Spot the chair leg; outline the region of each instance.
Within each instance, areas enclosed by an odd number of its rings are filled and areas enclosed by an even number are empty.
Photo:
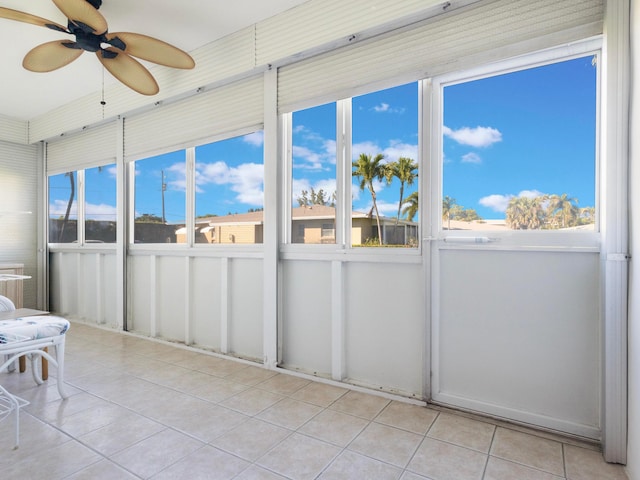
[[[56,345],[56,350],[57,372],[57,385],[59,393],[62,399],[67,399],[68,395],[66,392],[64,384],[64,364],[65,342],[64,334],[62,340],[62,341]]]
[[[42,366],[41,371],[42,375],[41,376],[42,380],[45,381],[48,379],[48,362],[46,358],[42,356],[41,363]],[[48,352],[48,347],[44,347],[42,351]]]

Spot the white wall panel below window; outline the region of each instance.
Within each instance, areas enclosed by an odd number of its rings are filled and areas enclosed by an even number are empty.
[[[438,292],[433,331],[433,397],[436,401],[587,437],[600,438],[601,376],[600,264],[599,253],[549,252],[494,252],[483,250],[439,250],[439,273],[433,280]]]
[[[162,106],[148,112],[125,119],[125,158],[129,161],[139,159],[151,152],[165,151],[172,147],[194,145],[196,141],[219,134],[233,131],[245,127],[262,123],[264,104],[263,75],[254,77],[208,91],[179,102]]]
[[[286,293],[282,308],[283,365],[287,368],[299,369],[307,373],[316,373],[330,377],[332,361],[332,294],[331,287],[332,279],[331,262],[285,261],[283,267],[282,290]]]
[[[554,0],[497,0],[479,2],[423,22],[420,26],[383,35],[281,68],[279,72],[278,99],[279,111],[283,113],[311,105],[332,101],[376,88],[385,80],[407,81],[467,68],[473,64],[493,60],[492,52],[504,47],[504,55],[512,56],[525,53],[533,48],[525,42],[536,40],[535,50],[601,33],[604,11],[603,0],[569,0],[561,2]]]

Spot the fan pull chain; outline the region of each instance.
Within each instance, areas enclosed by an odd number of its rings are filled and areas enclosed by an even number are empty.
[[[105,115],[105,108],[106,102],[104,97],[105,87],[105,69],[103,66],[102,71],[102,82],[101,99],[100,103],[102,107],[102,118],[104,121]]]

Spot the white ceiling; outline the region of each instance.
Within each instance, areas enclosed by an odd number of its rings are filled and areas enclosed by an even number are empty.
[[[201,46],[300,4],[307,0],[104,0],[100,10],[108,23],[110,32],[129,31],[156,37],[189,52]],[[74,39],[70,35],[29,24],[0,18],[0,114],[23,120],[29,120],[80,97],[101,90],[104,76],[106,86],[115,81],[102,67],[94,54],[86,52],[73,63],[53,72],[45,73],[30,73],[22,67],[22,59],[27,52],[39,44],[60,39]],[[66,26],[67,20],[51,0],[0,0],[0,6],[36,15]]]

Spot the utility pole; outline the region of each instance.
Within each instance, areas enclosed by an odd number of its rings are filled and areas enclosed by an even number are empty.
[[[165,210],[165,193],[167,185],[166,184],[164,180],[164,170],[161,170],[161,175],[162,185],[161,189],[162,195],[162,221],[164,225],[166,223]]]

